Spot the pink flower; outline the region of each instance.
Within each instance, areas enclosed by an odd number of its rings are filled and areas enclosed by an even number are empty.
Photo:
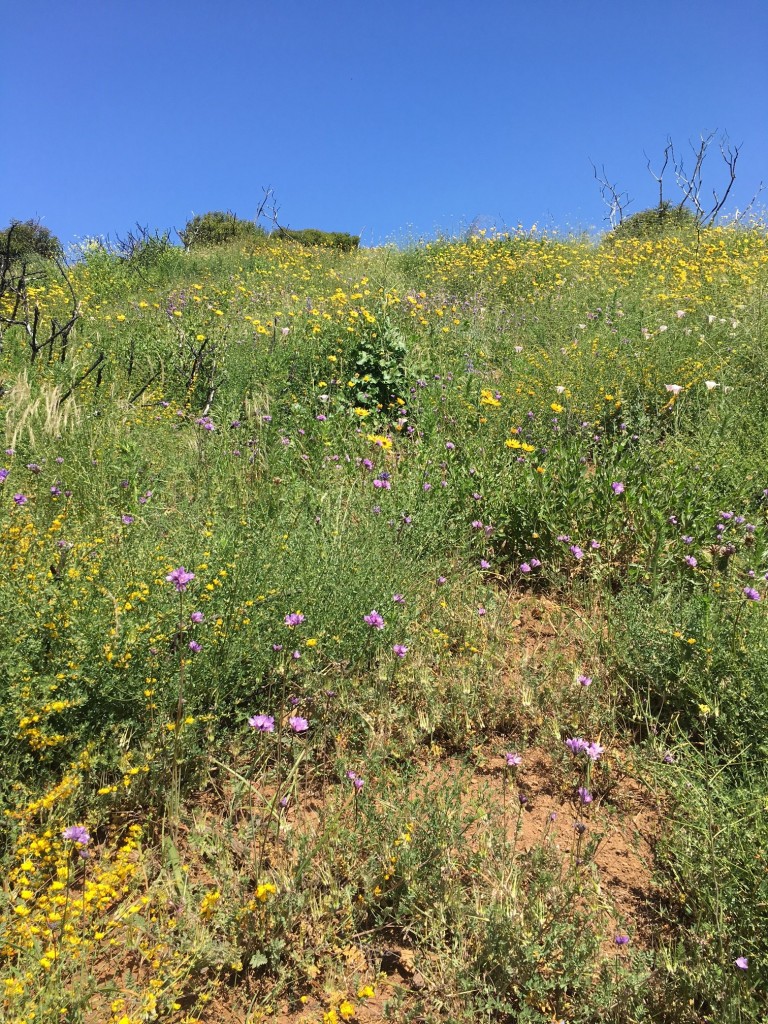
[[[291,716],[288,720],[290,728],[296,733],[302,733],[308,730],[309,723],[305,718],[298,716]]]
[[[392,648],[394,654],[399,658],[404,658],[407,654],[409,649],[406,645],[400,644],[394,644]]]
[[[374,609],[369,614],[364,616],[364,622],[373,629],[381,630],[385,628],[385,622],[382,616]]]

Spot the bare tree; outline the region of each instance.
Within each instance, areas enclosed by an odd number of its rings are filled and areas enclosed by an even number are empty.
[[[658,186],[658,210],[661,219],[672,210],[690,211],[698,228],[711,226],[722,212],[735,183],[737,166],[742,147],[731,143],[724,132],[718,140],[716,131],[700,136],[698,142],[689,142],[692,155],[692,164],[676,151],[671,136],[667,138],[658,170],[654,170],[650,159],[645,153],[647,170]],[[626,192],[620,192],[617,185],[609,181],[602,167],[600,175],[592,162],[594,175],[600,187],[601,196],[609,211],[608,218],[613,228],[622,223],[629,200]],[[725,183],[711,188],[712,202],[705,199],[705,164],[716,142],[725,172]],[[671,171],[680,194],[679,200],[673,203],[665,193],[665,175]],[[762,189],[762,184],[746,209],[750,210]]]
[[[632,200],[626,191],[618,192],[618,185],[610,182],[607,177],[604,165],[602,165],[599,173],[594,163],[590,159],[595,179],[598,183],[602,200],[608,209],[607,217],[612,229],[623,221],[626,209],[631,205]]]

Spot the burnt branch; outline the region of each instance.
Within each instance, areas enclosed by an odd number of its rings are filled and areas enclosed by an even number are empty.
[[[105,360],[105,354],[102,352],[86,371],[85,370],[61,397],[58,401],[58,406],[61,406],[88,377],[96,370],[101,367]]]
[[[25,334],[30,351],[30,361],[34,363],[39,353],[47,349],[51,353],[57,340],[61,339],[60,361],[65,361],[69,336],[80,315],[80,306],[65,264],[59,257],[52,260],[69,293],[71,304],[69,314],[62,322],[51,316],[47,333],[41,333],[42,317],[39,303],[30,301],[29,287],[30,279],[40,275],[29,273],[27,262],[22,262],[16,271],[12,269],[10,242],[13,226],[8,231],[5,250],[0,259],[0,298],[7,295],[13,295],[13,306],[9,314],[0,314],[0,352],[5,331],[16,326]]]

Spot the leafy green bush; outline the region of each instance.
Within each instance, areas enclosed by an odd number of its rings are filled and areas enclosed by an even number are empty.
[[[613,241],[625,239],[654,240],[667,236],[682,235],[694,230],[698,224],[696,215],[687,207],[675,206],[668,201],[664,201],[657,206],[635,213],[618,224],[607,236],[607,240]]]
[[[260,242],[266,238],[266,232],[257,224],[240,218],[231,212],[212,211],[201,215],[196,215],[188,221],[180,236],[186,248],[205,247],[228,244],[233,242],[250,243]]]
[[[54,259],[62,256],[63,250],[59,239],[46,227],[35,220],[20,221],[13,218],[8,227],[0,233],[0,260],[8,259],[9,262],[27,261],[36,256],[45,259]]]
[[[360,240],[359,236],[354,236],[348,233],[338,232],[327,232],[316,229],[306,229],[298,230],[280,229],[280,236],[298,242],[303,245],[331,248],[341,251],[348,252],[358,248]]]

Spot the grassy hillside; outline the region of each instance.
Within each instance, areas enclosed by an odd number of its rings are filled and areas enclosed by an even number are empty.
[[[737,1022],[765,1017],[768,943],[768,519],[768,245],[764,231],[716,228],[691,237],[596,243],[519,235],[341,254],[265,238],[254,249],[159,250],[124,260],[93,244],[63,280],[51,270],[3,296],[0,389],[5,455],[0,458],[0,592],[3,893],[0,902],[3,1019],[16,1022],[262,1021]],[[76,309],[74,329],[56,334]]]

